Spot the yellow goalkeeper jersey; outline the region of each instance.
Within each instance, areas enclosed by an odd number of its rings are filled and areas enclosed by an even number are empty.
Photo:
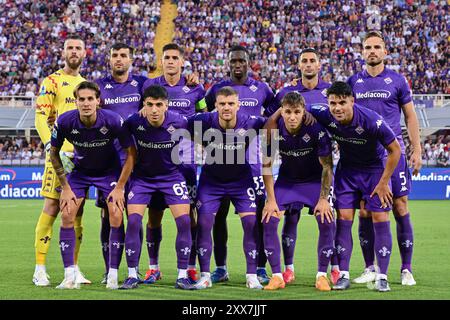
[[[45,144],[51,140],[51,131],[53,126],[48,127],[47,120],[51,114],[57,119],[59,115],[65,112],[76,108],[75,98],[73,92],[78,84],[85,80],[81,75],[75,76],[69,75],[64,72],[62,68],[54,73],[46,77],[43,81],[40,88],[39,95],[36,101],[36,105],[35,126],[43,143]],[[73,152],[73,145],[66,140],[62,146],[61,150],[68,152]]]

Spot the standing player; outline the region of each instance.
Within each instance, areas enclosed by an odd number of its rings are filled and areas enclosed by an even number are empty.
[[[328,200],[333,176],[333,165],[331,153],[331,141],[325,129],[318,123],[307,125],[303,123],[303,119],[305,111],[305,100],[298,92],[288,92],[281,101],[281,117],[276,121],[279,129],[279,137],[274,139],[279,140],[279,151],[282,161],[277,180],[274,187],[271,165],[271,161],[264,161],[265,171],[263,175],[268,199],[263,215],[268,215],[279,212],[279,216],[292,214],[287,210],[292,204],[300,203],[300,207],[307,206],[314,210],[319,229],[319,235],[317,251],[318,259],[318,271],[316,277],[316,288],[321,291],[330,291],[331,287],[327,278],[327,271],[334,246],[335,224],[332,208]],[[295,243],[293,239],[287,239],[287,245],[283,247],[284,256],[286,265],[293,265]],[[296,229],[298,220],[294,220],[294,226],[290,226],[291,221],[286,218],[284,228]],[[277,119],[280,112],[277,112],[273,117]],[[271,148],[272,157],[276,150]],[[269,219],[278,219],[273,216]],[[294,280],[293,276],[290,281]]]
[[[109,58],[109,63],[111,70],[111,74],[96,81],[100,89],[101,108],[113,111],[120,115],[122,119],[126,119],[140,109],[142,104],[141,100],[143,85],[147,78],[139,75],[133,75],[129,72],[133,61],[134,48],[124,43],[117,43],[111,46]],[[109,241],[110,229],[108,211],[105,200],[106,195],[99,194],[99,200],[96,205],[101,207],[101,231],[100,235],[106,272],[102,283],[106,283],[109,266]],[[115,144],[120,156],[122,165],[125,163],[126,153],[121,147],[117,140]],[[120,250],[123,250],[125,233],[123,224],[120,228]],[[142,243],[142,230],[140,235]]]
[[[403,111],[410,141],[412,146],[412,152],[410,160],[414,175],[418,174],[422,164],[419,129],[419,125],[413,104],[411,91],[405,77],[385,67],[384,60],[387,52],[382,34],[377,31],[371,31],[366,34],[363,43],[363,54],[366,64],[366,69],[352,76],[348,81],[353,90],[356,102],[360,105],[375,111],[383,117],[394,132],[402,150],[401,158],[392,176],[392,189],[394,197],[393,211],[397,225],[397,239],[402,263],[400,271],[402,285],[415,285],[416,283],[412,274],[411,264],[413,251],[413,230],[407,203],[411,185],[411,178],[407,162],[400,121],[402,111]],[[374,230],[370,214],[363,207],[360,211],[359,232],[360,242],[366,266],[362,275],[353,281],[357,283],[364,283],[373,281],[375,276],[374,265]]]
[[[249,54],[246,48],[241,46],[233,46],[228,53],[228,62],[230,70],[230,79],[222,81],[212,86],[208,91],[205,98],[209,111],[213,110],[215,106],[216,94],[222,87],[229,86],[238,92],[240,108],[239,114],[250,116],[261,116],[264,110],[268,108],[272,103],[273,99],[273,90],[264,82],[258,81],[248,76],[249,62]],[[216,264],[216,269],[212,274],[211,278],[214,283],[228,280],[228,275],[226,266],[227,248],[227,229],[226,218],[228,214],[230,202],[229,200],[223,200],[217,213],[213,231],[214,243],[214,256]],[[265,192],[263,180],[261,173],[261,162],[259,158],[259,147],[258,140],[255,139],[249,149],[249,156],[253,174],[254,187],[256,194],[257,216],[261,218],[263,208],[265,201]],[[258,276],[261,283],[266,284],[269,280],[265,269],[266,259],[264,252],[262,237],[263,234],[261,221],[258,220],[259,233],[261,237],[260,242],[258,268]]]
[[[159,85],[163,87],[167,90],[169,98],[168,110],[187,117],[199,112],[206,112],[206,104],[204,99],[205,91],[201,84],[195,84],[197,79],[192,76],[186,77],[182,76],[182,69],[184,65],[184,50],[176,44],[172,43],[163,46],[162,67],[163,75],[159,77],[147,80],[144,85],[144,89],[152,85]],[[180,144],[180,153],[181,159],[180,170],[186,180],[188,190],[191,201],[191,224],[192,246],[190,254],[188,270],[188,276],[193,282],[197,281],[196,266],[196,229],[195,206],[192,199],[195,199],[197,187],[197,167],[194,162],[194,145],[190,140],[184,139]],[[159,249],[162,238],[162,231],[161,222],[164,210],[166,206],[160,194],[154,196],[150,205],[149,218],[147,226],[147,244],[149,256],[149,268],[144,277],[144,283],[150,284],[161,278],[161,273],[158,262],[159,258]]]
[[[316,118],[332,135],[339,145],[340,149],[340,159],[336,170],[334,183],[336,200],[335,205],[338,215],[335,243],[339,261],[340,277],[333,289],[340,290],[348,289],[350,285],[349,265],[353,246],[351,229],[356,208],[360,208],[360,202],[364,201],[364,206],[371,214],[375,231],[374,240],[377,260],[380,270],[376,277],[375,288],[382,292],[390,290],[387,278],[387,274],[392,248],[392,238],[390,229],[389,212],[392,202],[392,194],[390,186],[390,179],[399,161],[401,150],[393,132],[380,115],[373,111],[355,104],[351,87],[347,83],[337,81],[327,91],[329,108],[322,106],[312,107],[311,112]],[[386,149],[388,153],[386,160]]]
[[[246,158],[246,152],[253,139],[256,139],[257,131],[265,125],[265,118],[245,115],[244,113],[237,113],[240,107],[238,93],[231,87],[223,87],[216,93],[215,106],[218,112],[195,115],[189,119],[190,125],[194,124],[194,134],[197,135],[196,126],[200,123],[206,154],[205,162],[200,177],[196,205],[198,209],[198,237],[197,241],[201,275],[201,279],[194,285],[198,289],[203,289],[213,286],[210,271],[210,264],[212,244],[211,231],[222,199],[228,197],[234,205],[239,216],[244,230],[243,247],[247,265],[246,278],[246,286],[251,289],[262,289],[263,287],[259,281],[256,273],[258,252],[257,244],[259,236],[258,232],[256,210],[256,198],[251,167]],[[267,238],[265,252],[274,273],[268,285],[263,289],[272,290],[280,289],[285,287],[280,268],[280,247],[277,232],[277,220],[271,220],[264,224],[264,237]]]
[[[290,92],[297,92],[301,94],[305,101],[306,111],[310,110],[311,105],[318,105],[327,106],[326,90],[330,87],[330,83],[322,81],[319,77],[319,73],[321,68],[319,53],[313,47],[302,50],[299,60],[298,66],[301,73],[300,83],[294,80],[292,85],[282,88],[276,95],[273,103],[265,112],[269,116],[280,108],[283,97]],[[301,214],[299,206],[304,205],[292,203],[285,216],[285,221],[282,232],[282,241],[283,251],[286,257],[285,262],[287,261],[283,275],[285,282],[288,283],[294,281],[295,277],[294,273],[293,254],[297,237],[297,227]],[[334,285],[339,277],[339,271],[337,257],[335,251],[331,259],[331,279]],[[310,119],[306,118],[305,125],[311,125]],[[309,213],[313,213],[311,207]]]
[[[147,88],[143,94],[143,106],[147,111],[146,116],[142,117],[137,113],[125,120],[125,126],[136,141],[138,152],[138,159],[129,183],[128,204],[128,221],[125,239],[125,250],[128,267],[128,277],[119,289],[133,289],[137,287],[140,281],[137,275],[138,255],[141,243],[139,239],[139,231],[142,226],[142,219],[148,204],[155,193],[159,192],[163,194],[165,203],[169,206],[177,226],[177,234],[175,246],[177,256],[178,276],[175,287],[181,289],[195,289],[187,276],[188,261],[192,243],[190,228],[189,208],[190,203],[185,180],[178,167],[172,160],[172,151],[177,144],[172,138],[172,134],[179,129],[186,129],[187,121],[185,117],[168,110],[168,93],[162,86],[155,85]]]
[[[51,144],[51,159],[53,167],[60,181],[62,189],[60,200],[62,215],[62,224],[60,230],[60,248],[65,270],[64,279],[57,289],[70,289],[79,288],[79,284],[75,280],[74,257],[75,236],[74,223],[76,213],[84,206],[84,200],[90,186],[95,186],[108,196],[109,217],[111,226],[110,241],[110,258],[111,264],[108,276],[107,288],[118,289],[117,273],[121,257],[121,251],[117,244],[120,240],[120,233],[119,228],[122,223],[122,215],[124,207],[124,190],[126,181],[131,173],[136,155],[136,151],[128,134],[122,127],[123,119],[117,114],[108,110],[98,109],[100,102],[100,90],[96,84],[92,82],[84,81],[78,85],[74,92],[78,109],[69,111],[59,116],[52,133]],[[65,139],[73,144],[75,153],[74,168],[66,178],[59,153]],[[127,160],[121,173],[121,165],[119,156],[114,145],[115,139],[118,139],[122,147],[127,149],[127,154],[131,156]]]
[[[77,35],[68,36],[64,43],[63,57],[65,63],[64,67],[44,79],[40,88],[40,92],[36,102],[36,110],[35,125],[41,140],[45,144],[46,158],[41,194],[44,198],[44,205],[35,229],[35,244],[36,266],[32,282],[37,286],[46,286],[50,284],[45,266],[46,258],[52,236],[52,227],[60,210],[59,201],[61,186],[51,162],[49,152],[52,126],[47,125],[48,118],[53,119],[70,110],[76,109],[75,99],[73,93],[76,86],[85,79],[79,74],[81,66],[86,54],[84,41]],[[74,223],[76,236],[75,259],[76,281],[83,284],[91,284],[89,280],[85,279],[78,267],[78,261],[79,249],[82,238],[82,211],[79,211]],[[61,148],[62,152],[61,157],[67,173],[73,166],[70,159],[73,155],[73,146],[66,141]]]

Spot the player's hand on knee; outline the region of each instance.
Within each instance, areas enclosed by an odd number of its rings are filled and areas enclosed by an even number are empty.
[[[125,203],[124,190],[123,188],[117,188],[117,185],[110,193],[107,198],[107,203],[112,202],[113,204],[114,209],[114,213],[117,210],[122,213],[125,207]]]
[[[271,216],[275,216],[278,217],[279,209],[277,205],[276,201],[270,200],[268,200],[265,205],[263,209],[261,222],[266,223],[268,223],[270,219]]]
[[[331,206],[327,199],[321,198],[314,209],[314,213],[316,216],[319,215],[321,216],[321,223],[325,223],[325,218],[329,224],[332,222],[334,218],[333,211]]]
[[[381,204],[381,208],[386,208],[393,205],[393,194],[388,184],[386,183],[378,183],[374,190],[373,191],[370,197],[372,198],[375,194],[380,198]]]
[[[77,199],[75,195],[71,189],[69,185],[68,187],[62,189],[62,191],[60,197],[60,209],[63,214],[70,214],[74,209],[77,205]]]

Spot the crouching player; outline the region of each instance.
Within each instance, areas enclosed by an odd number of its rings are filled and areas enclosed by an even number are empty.
[[[70,289],[79,288],[79,284],[75,282],[74,254],[75,240],[74,220],[78,210],[84,206],[84,200],[90,186],[95,186],[104,194],[108,194],[108,204],[111,228],[110,237],[110,254],[111,266],[107,286],[112,289],[117,286],[117,272],[120,262],[119,245],[115,246],[119,241],[119,228],[122,222],[122,214],[124,207],[124,187],[132,169],[136,151],[127,133],[122,127],[123,121],[121,117],[112,111],[99,109],[100,101],[100,90],[95,83],[84,81],[77,86],[74,92],[76,100],[77,110],[68,111],[59,117],[52,133],[51,144],[51,161],[62,187],[60,202],[62,214],[62,224],[60,230],[60,249],[65,270],[64,279],[57,289]],[[59,153],[65,139],[74,145],[75,154],[74,168],[66,178]],[[118,139],[122,147],[127,150],[128,157],[122,171],[119,156],[114,146],[114,139]]]
[[[177,130],[187,128],[187,119],[183,116],[168,110],[168,93],[164,87],[157,85],[152,85],[143,92],[143,106],[146,110],[145,117],[141,117],[137,112],[126,120],[124,126],[134,138],[138,152],[138,158],[132,175],[130,179],[127,208],[128,212],[128,221],[125,239],[125,251],[128,267],[128,277],[119,289],[133,289],[137,287],[140,281],[137,275],[137,269],[139,262],[139,254],[141,243],[139,235],[145,210],[155,194],[162,193],[166,204],[168,205],[175,219],[177,230],[177,234],[175,246],[177,256],[178,276],[175,287],[181,289],[195,289],[187,276],[187,268],[192,244],[190,216],[190,201],[185,180],[172,156],[179,153],[173,152],[179,141],[173,141],[172,134]]]
[[[264,172],[263,176],[266,187],[268,200],[263,212],[263,219],[269,220],[278,219],[286,213],[284,230],[295,230],[290,234],[283,234],[283,240],[286,244],[283,248],[286,271],[292,275],[288,279],[284,273],[283,275],[287,283],[294,281],[293,264],[297,225],[301,212],[294,210],[295,217],[291,217],[288,209],[295,204],[302,209],[304,205],[313,209],[319,228],[319,236],[317,249],[318,263],[318,271],[316,277],[316,288],[321,291],[330,291],[331,287],[327,277],[327,272],[334,246],[335,224],[332,208],[329,201],[330,189],[333,178],[331,148],[331,141],[325,129],[318,122],[308,125],[304,124],[303,119],[305,115],[305,100],[298,92],[290,92],[284,96],[281,102],[281,109],[272,116],[270,121],[275,120],[279,129],[279,136],[273,136],[268,142],[276,140],[278,144],[278,150],[282,160],[277,180],[274,186],[271,163],[271,159],[264,159]],[[269,148],[272,158],[277,150],[273,146]]]
[[[375,289],[382,292],[390,290],[387,278],[387,274],[392,248],[392,237],[390,229],[389,214],[393,200],[393,196],[390,185],[390,180],[401,154],[400,146],[392,130],[381,116],[375,112],[355,104],[352,89],[347,83],[337,81],[327,91],[327,96],[329,108],[321,106],[313,106],[310,111],[316,118],[332,135],[339,145],[340,149],[340,159],[335,174],[334,190],[336,198],[335,205],[338,216],[336,227],[335,243],[339,261],[340,277],[333,289],[342,290],[348,289],[350,285],[349,267],[353,244],[351,229],[356,208],[360,208],[360,201],[364,202],[365,209],[371,213],[374,229],[374,236],[375,252],[380,271],[376,276]],[[388,154],[386,159],[386,150]]]
[[[243,247],[247,265],[246,278],[246,286],[251,289],[264,289],[257,277],[258,247],[258,230],[256,214],[256,197],[251,167],[245,156],[249,145],[256,137],[258,132],[265,124],[265,118],[239,114],[239,100],[238,93],[231,87],[226,86],[217,91],[215,106],[218,112],[197,114],[189,118],[190,130],[194,126],[194,134],[200,133],[203,137],[206,155],[205,163],[200,176],[196,205],[198,209],[198,224],[197,249],[200,266],[201,278],[194,286],[198,289],[204,289],[212,286],[210,270],[210,262],[212,250],[212,241],[211,234],[216,216],[222,200],[229,198],[235,207],[241,221],[244,233],[243,240]],[[271,254],[268,258],[274,273],[280,274],[278,285],[271,283],[267,286],[279,288],[284,285],[280,271],[276,271],[276,266],[280,267],[280,250],[276,251],[275,244],[278,240],[275,226],[271,229],[274,233],[265,232],[265,236],[273,238],[272,245],[265,248]],[[197,125],[201,125],[201,129],[196,130]]]

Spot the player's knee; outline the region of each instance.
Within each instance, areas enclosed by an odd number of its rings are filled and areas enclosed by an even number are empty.
[[[149,215],[148,223],[148,227],[153,228],[157,228],[161,226],[161,222],[163,217],[163,211],[152,210]]]
[[[363,218],[367,218],[371,217],[371,216],[370,212],[366,210],[361,208],[359,211],[359,217]]]
[[[407,197],[405,196],[402,197],[394,199],[393,208],[393,212],[395,216],[406,216],[404,215],[408,214]]]
[[[119,212],[115,213],[113,213],[109,215],[109,218],[110,226],[116,228],[120,227],[120,226],[122,223],[122,214]]]
[[[44,202],[44,206],[43,211],[50,216],[55,217],[58,215],[59,211],[59,200],[57,199],[45,198]]]
[[[373,223],[384,222],[390,221],[389,220],[389,212],[375,212],[377,213],[372,213],[372,219]]]
[[[66,228],[70,228],[74,227],[75,222],[75,218],[74,218],[73,214],[64,212],[61,216],[61,223],[62,227]]]

